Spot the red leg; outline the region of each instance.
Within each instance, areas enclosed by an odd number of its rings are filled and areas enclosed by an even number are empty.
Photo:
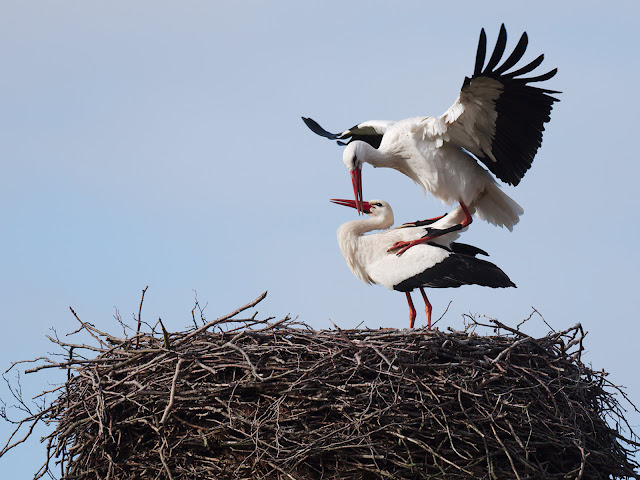
[[[461,223],[462,226],[465,227],[471,224],[473,220],[468,208],[464,202],[460,201],[460,205],[465,215],[465,217]]]
[[[434,235],[424,237],[416,240],[405,242],[396,242],[393,246],[388,249],[388,253],[394,250],[400,250],[395,254],[399,256],[411,247],[419,244],[426,243],[446,233],[450,233],[445,230],[444,232],[438,233]],[[460,228],[464,228],[471,224],[473,220],[468,208],[464,202],[460,201],[460,205],[466,217],[460,222]]]
[[[420,239],[406,242],[405,241],[397,242],[391,247],[386,251],[390,252],[394,250],[400,249],[396,254],[398,257],[411,247],[419,244],[428,242],[435,238],[436,238],[440,235],[430,236],[424,237]]]
[[[427,317],[427,329],[431,329],[431,319],[432,305],[431,305],[423,288],[421,287],[420,286],[420,291],[422,295],[423,299],[425,303],[425,310]]]
[[[406,296],[408,303],[410,311],[410,328],[414,329],[414,324],[416,316],[416,311],[410,295],[410,292],[406,292]]]

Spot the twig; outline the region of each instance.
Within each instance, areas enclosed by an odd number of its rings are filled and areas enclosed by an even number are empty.
[[[176,366],[174,375],[172,381],[169,401],[165,409],[162,417],[159,423],[164,424],[174,403],[175,398],[175,394],[178,376],[180,371],[180,367],[183,361],[183,358],[178,358]]]
[[[158,321],[162,329],[164,344],[165,347],[168,351],[170,348],[170,344],[169,335],[164,326],[162,322],[160,317],[159,316]]]
[[[256,368],[251,361],[248,355],[242,348],[235,344],[231,342],[226,342],[223,346],[231,348],[241,353],[246,361],[254,377],[262,382],[264,380],[261,374],[259,374]]]
[[[450,300],[445,310],[439,318],[432,323],[432,327],[436,325],[446,314],[452,303]]]
[[[518,340],[511,344],[490,362],[494,364],[500,361],[504,356],[515,348],[524,343],[533,341],[534,340],[530,337],[525,337]]]
[[[173,477],[164,456],[163,449],[164,445],[160,448],[159,453],[162,464],[169,479],[169,480],[173,480]],[[163,441],[166,446],[166,440],[163,439]]]
[[[148,288],[148,284],[142,291],[142,293],[139,308],[138,316],[138,320],[136,332],[136,349],[139,348],[139,336],[141,324],[141,311],[144,299],[145,294]]]
[[[209,322],[203,326],[191,332],[181,339],[179,343],[183,343],[202,332],[211,327],[224,322],[230,319],[239,313],[258,304],[260,302],[266,297],[268,291],[265,291],[257,298],[253,301],[239,308],[231,313],[217,319]]]

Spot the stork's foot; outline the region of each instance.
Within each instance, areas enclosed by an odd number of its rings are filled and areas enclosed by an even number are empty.
[[[465,227],[464,222],[445,229],[425,228],[428,235],[416,240],[405,242],[406,241],[397,242],[386,251],[391,252],[394,250],[400,250],[395,254],[399,256],[405,252],[409,248],[422,243],[426,243],[436,238],[446,234],[458,231]]]
[[[435,236],[428,236],[420,239],[406,242],[405,241],[397,242],[391,247],[388,250],[388,252],[392,252],[399,249],[396,253],[397,257],[398,256],[402,255],[405,251],[414,246],[419,244],[428,242],[437,237]]]

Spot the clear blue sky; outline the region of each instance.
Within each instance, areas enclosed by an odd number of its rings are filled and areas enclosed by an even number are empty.
[[[485,27],[491,44],[504,21],[511,46],[525,29],[531,38],[526,60],[545,52],[544,66],[560,70],[547,86],[562,92],[532,169],[517,188],[504,188],[526,211],[513,233],[476,221],[462,239],[486,250],[519,287],[507,290],[468,287],[430,292],[436,319],[453,302],[440,326],[462,327],[462,313],[485,314],[515,326],[535,307],[556,330],[581,322],[588,331],[585,359],[596,369],[604,368],[640,404],[637,368],[639,255],[632,243],[639,233],[637,185],[640,169],[637,151],[640,68],[637,31],[638,2],[260,2],[122,2],[3,2],[0,18],[0,165],[0,300],[1,308],[0,369],[5,370],[11,362],[57,351],[45,338],[54,328],[61,336],[77,327],[68,307],[103,330],[120,331],[113,317],[116,307],[126,321],[137,312],[141,289],[149,285],[142,316],[152,322],[160,316],[170,331],[188,327],[195,289],[209,319],[217,317],[269,291],[259,310],[262,316],[293,315],[316,328],[340,327],[407,327],[408,315],[404,294],[364,285],[351,274],[339,252],[334,232],[356,212],[329,203],[329,198],[353,196],[339,147],[309,132],[299,116],[312,116],[329,130],[340,130],[364,120],[440,114],[454,102],[465,75],[472,73],[479,30]],[[443,213],[448,209],[396,171],[364,167],[364,199],[383,198],[393,206],[398,223]],[[30,479],[45,449],[33,442],[0,460],[3,478]],[[37,393],[60,378],[50,373],[22,378],[26,396]],[[531,320],[530,333],[541,336],[548,330],[540,320]],[[629,413],[631,423],[640,429],[640,415]],[[0,422],[0,438],[4,440],[10,430]],[[3,384],[0,398],[8,398]]]

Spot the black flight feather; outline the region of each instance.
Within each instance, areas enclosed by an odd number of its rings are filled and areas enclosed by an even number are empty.
[[[494,288],[515,287],[515,285],[503,271],[493,263],[467,255],[454,253],[432,267],[394,286],[397,291],[407,292],[419,287],[444,288],[454,288],[464,285],[475,285],[486,286]]]
[[[500,75],[513,66],[521,59],[524,54],[528,44],[528,38],[526,32],[524,32],[521,37],[517,45],[512,53],[499,68],[494,71],[495,75]]]
[[[379,148],[382,140],[383,134],[377,133],[357,133],[359,130],[369,132],[375,132],[374,128],[360,128],[358,124],[345,132],[338,134],[330,133],[323,128],[313,119],[305,117],[301,117],[305,124],[317,135],[328,138],[332,140],[336,140],[340,146],[345,146],[353,141],[360,140],[370,144],[374,148]],[[348,139],[348,141],[344,142],[338,139]]]
[[[473,256],[479,255],[490,256],[487,252],[477,247],[468,244],[453,242],[450,245],[451,250],[455,253],[468,255]]]
[[[487,77],[500,82],[503,88],[495,102],[496,119],[495,130],[491,145],[491,152],[497,161],[491,158],[486,150],[476,156],[497,178],[511,185],[517,185],[531,166],[536,153],[541,145],[544,126],[550,119],[550,114],[554,102],[559,100],[547,94],[561,92],[534,87],[528,84],[548,80],[558,72],[556,68],[544,74],[527,78],[521,77],[537,68],[543,62],[544,55],[539,56],[528,64],[510,73],[504,73],[515,65],[523,56],[528,44],[528,37],[525,32],[512,52],[502,65],[498,66],[506,46],[506,30],[502,24],[492,56],[487,65],[482,69],[479,53],[486,49],[486,37],[481,34],[473,77],[465,79],[462,90],[468,89],[476,78]]]
[[[340,134],[331,133],[323,129],[317,122],[310,118],[301,117],[304,122],[307,126],[311,130],[318,135],[334,140],[338,139],[340,136]]]
[[[499,62],[504,52],[506,45],[507,37],[506,30],[504,24],[502,24],[499,33],[495,48],[491,57],[489,61],[484,70],[486,72],[491,72]]]
[[[481,75],[482,69],[484,63],[486,52],[486,48],[487,40],[485,30],[481,29],[479,41],[476,56],[476,61],[474,71],[474,76]]]

